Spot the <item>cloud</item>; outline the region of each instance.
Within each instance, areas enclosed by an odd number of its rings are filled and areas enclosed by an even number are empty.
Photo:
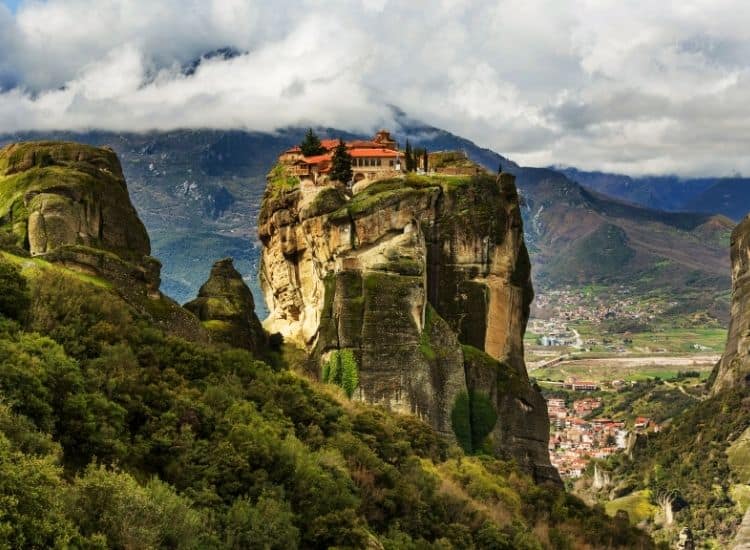
[[[144,3],[125,0],[26,0],[14,15],[0,4],[0,127],[6,131],[98,128],[127,131],[192,127],[237,128],[269,131],[291,125],[317,124],[361,131],[392,122],[388,104],[396,105],[415,118],[475,140],[525,164],[560,164],[633,173],[729,174],[750,171],[747,97],[750,90],[750,41],[744,24],[750,17],[750,5],[740,0],[689,0],[670,7],[654,1],[547,0],[407,1],[385,0],[274,0],[152,0]],[[221,48],[233,48],[239,55],[204,58],[193,73],[184,70],[197,58]]]

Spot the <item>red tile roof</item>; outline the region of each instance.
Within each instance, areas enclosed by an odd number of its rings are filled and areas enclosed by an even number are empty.
[[[305,164],[317,164],[321,162],[326,161],[331,159],[331,153],[326,153],[324,154],[307,157],[303,157],[302,160]]]
[[[353,158],[362,158],[366,157],[379,158],[395,158],[400,156],[398,151],[382,148],[353,148],[348,151]]]
[[[391,153],[396,153],[396,151],[383,148],[383,143],[378,142],[371,140],[352,140],[354,141],[345,142],[349,151],[354,150],[363,149],[385,151],[391,151]],[[321,142],[322,147],[329,151],[333,150],[339,144],[339,139],[323,139]],[[300,146],[295,146],[283,152],[285,154],[300,153],[301,151]],[[381,156],[396,156],[395,155],[378,155]]]

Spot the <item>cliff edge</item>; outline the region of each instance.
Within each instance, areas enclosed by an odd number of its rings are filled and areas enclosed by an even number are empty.
[[[716,394],[724,390],[741,385],[750,386],[750,216],[744,219],[733,231],[731,238],[732,286],[731,316],[725,351],[715,370],[713,378],[712,393]]]
[[[355,185],[353,194],[338,184],[316,185],[271,172],[259,218],[259,234],[263,245],[260,281],[270,313],[265,325],[268,332],[278,332],[308,349],[315,372],[334,381],[344,381],[354,398],[417,415],[445,435],[456,439],[467,452],[482,451],[514,459],[539,480],[560,480],[547,454],[549,428],[545,403],[538,389],[530,384],[523,359],[523,336],[533,295],[528,255],[523,239],[519,200],[512,175],[489,176],[408,175]]]

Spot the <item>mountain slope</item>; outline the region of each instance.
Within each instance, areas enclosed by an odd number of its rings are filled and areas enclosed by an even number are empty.
[[[738,221],[742,219],[750,208],[750,179],[744,178],[727,178],[718,180],[707,189],[690,200],[685,202],[683,209],[704,212],[718,212]]]
[[[599,172],[588,172],[567,167],[556,169],[586,188],[650,208],[670,211],[701,212],[725,215],[735,221],[739,221],[750,207],[750,179],[738,177],[724,178],[679,178],[675,176],[651,176],[635,177]]]
[[[725,249],[732,226],[731,221],[722,217],[703,214],[671,213],[643,208],[589,191],[557,172],[546,169],[521,168],[518,174],[518,181],[526,200],[526,234],[532,254],[536,273],[535,281],[547,287],[563,284],[625,284],[641,292],[664,292],[681,302],[680,307],[686,311],[709,308],[713,315],[725,319],[728,314],[728,260]]]

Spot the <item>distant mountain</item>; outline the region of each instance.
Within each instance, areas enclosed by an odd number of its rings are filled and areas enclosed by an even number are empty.
[[[640,205],[666,211],[705,212],[724,215],[738,222],[750,208],[750,178],[735,177],[731,178],[691,178],[685,179],[674,176],[647,176],[634,178],[626,175],[582,171],[575,168],[566,167],[554,169],[587,188]]]
[[[734,223],[726,217],[697,213],[673,213],[645,208],[590,191],[554,170],[523,168],[518,176],[518,182],[527,200],[526,233],[534,261],[537,282],[543,285],[627,284],[644,293],[659,293],[680,303],[673,310],[680,312],[704,309],[721,319],[728,319],[729,259],[728,255],[729,237]]]
[[[684,298],[682,307],[691,310],[710,306],[718,316],[727,318],[729,281],[728,239],[732,223],[725,218],[707,215],[679,214],[644,208],[589,191],[564,174],[554,170],[521,167],[509,159],[449,132],[400,116],[401,126],[393,133],[403,146],[406,139],[429,150],[460,150],[493,172],[500,166],[516,175],[524,203],[523,211],[526,237],[532,256],[535,285],[550,288],[561,284],[632,283],[648,292],[657,289]],[[46,138],[75,140],[96,145],[110,145],[120,156],[133,201],[151,236],[155,255],[165,263],[162,271],[163,291],[181,302],[193,299],[215,260],[232,255],[255,295],[260,317],[265,313],[257,282],[259,250],[257,244],[257,219],[267,171],[272,167],[279,152],[301,141],[304,129],[294,128],[271,134],[241,131],[187,130],[133,134],[94,132],[79,134],[65,132],[16,134],[0,137],[1,142]],[[360,136],[330,128],[317,129],[322,136],[350,139]]]
[[[741,220],[750,210],[750,178],[725,178],[718,180],[708,188],[690,200],[686,202],[685,209],[703,212],[716,212],[721,213],[736,221]]]

